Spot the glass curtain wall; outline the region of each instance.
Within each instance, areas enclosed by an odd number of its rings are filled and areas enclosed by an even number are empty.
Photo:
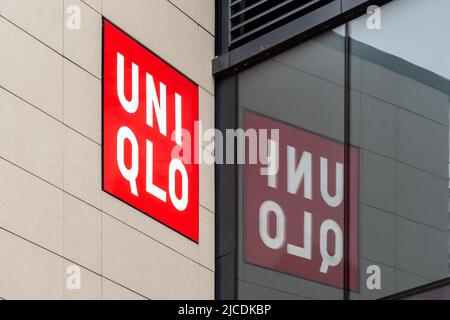
[[[371,8],[370,12],[342,27],[322,35],[239,73],[238,78],[238,109],[239,127],[244,129],[247,148],[245,164],[239,164],[237,272],[237,299],[377,299],[449,277],[449,136],[450,44],[445,40],[450,31],[450,23],[446,16],[450,9],[448,0],[398,0],[380,8]],[[263,150],[255,163],[251,158],[255,143]]]

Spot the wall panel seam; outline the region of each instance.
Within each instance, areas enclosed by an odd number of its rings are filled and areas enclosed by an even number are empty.
[[[210,271],[213,272],[215,271],[213,270],[181,252],[180,252],[166,244],[156,239],[142,231],[121,220],[109,213],[82,199],[72,194],[39,176],[16,164],[7,159],[0,155],[0,159],[29,174],[48,184],[70,196],[97,210],[98,211],[105,214],[109,217],[121,223],[131,229],[143,235],[147,238],[152,240],[170,250],[179,255]]]
[[[51,250],[20,235],[1,226],[0,225],[0,230],[2,230],[28,243],[60,258],[70,263],[72,263],[98,276],[114,283],[144,298],[149,300],[151,298],[149,298],[144,295],[139,293],[134,290],[111,279],[81,264]],[[64,283],[64,278],[62,281],[63,285]]]

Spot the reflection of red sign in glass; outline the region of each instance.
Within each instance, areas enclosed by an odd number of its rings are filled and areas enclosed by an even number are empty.
[[[166,225],[194,241],[198,242],[199,233],[198,200],[198,165],[188,159],[187,154],[195,155],[198,150],[194,140],[185,137],[194,137],[194,126],[198,118],[198,87],[131,38],[105,20],[104,22],[103,85],[103,189],[107,192]]]
[[[245,190],[245,261],[260,266],[336,287],[343,288],[344,270],[344,210],[343,177],[344,149],[343,145],[332,140],[246,111],[244,118],[245,129],[279,129],[279,141],[275,142],[277,153],[269,154],[272,160],[276,159],[278,170],[267,175],[267,165],[246,165],[244,170]],[[356,291],[358,284],[358,245],[357,226],[359,150],[353,147],[350,152],[351,169],[350,194],[350,236],[352,240],[350,247],[350,289]]]

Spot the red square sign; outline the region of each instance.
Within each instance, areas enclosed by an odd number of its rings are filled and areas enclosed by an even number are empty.
[[[103,190],[155,219],[197,243],[199,236],[198,190],[199,186],[198,167],[194,160],[198,149],[194,136],[194,127],[198,119],[198,87],[151,52],[109,22],[104,19],[103,74]]]
[[[245,129],[268,130],[278,130],[277,155],[270,155],[276,159],[278,171],[270,176],[262,174],[267,167],[262,165],[245,165],[244,170],[245,202],[244,227],[244,256],[246,262],[266,268],[340,288],[344,286],[344,238],[347,233],[344,229],[344,145],[327,138],[253,113],[245,112],[244,117]],[[358,285],[358,236],[357,229],[358,193],[359,151],[356,147],[350,149],[350,219],[349,223],[350,247],[349,253],[350,271],[350,289],[356,292]]]

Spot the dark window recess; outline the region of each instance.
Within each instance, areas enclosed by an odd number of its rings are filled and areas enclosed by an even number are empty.
[[[309,13],[333,1],[334,0],[228,0],[230,9],[229,14],[229,42],[230,48],[235,48],[277,28]]]

